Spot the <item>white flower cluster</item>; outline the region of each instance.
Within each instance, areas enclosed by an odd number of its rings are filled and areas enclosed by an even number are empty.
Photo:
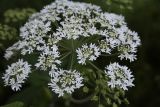
[[[94,44],[90,44],[89,46],[85,45],[82,46],[82,48],[78,48],[76,51],[78,54],[78,58],[76,59],[79,59],[78,63],[83,64],[87,64],[85,63],[87,59],[91,61],[92,61],[96,60],[97,56],[98,58],[100,54],[100,49]]]
[[[19,61],[15,63],[11,64],[11,66],[8,66],[8,68],[5,73],[3,77],[2,77],[4,80],[6,86],[11,86],[12,89],[16,91],[20,90],[21,86],[22,88],[22,83],[24,83],[26,79],[27,78],[29,73],[31,73],[31,69],[30,66],[32,65],[27,64],[29,63],[22,60],[24,59],[19,59]]]
[[[82,86],[82,78],[78,72],[74,70],[62,70],[61,64],[64,61],[59,59],[64,55],[61,45],[62,42],[72,40],[77,42],[75,43],[82,45],[82,46],[77,47],[70,52],[75,51],[77,55],[78,63],[83,65],[87,63],[87,61],[94,61],[103,54],[112,54],[113,50],[117,50],[118,56],[121,60],[124,59],[128,59],[133,62],[136,58],[137,47],[140,45],[140,41],[139,37],[136,32],[130,30],[124,20],[124,17],[116,14],[104,12],[97,6],[91,4],[76,2],[65,0],[54,0],[56,1],[47,6],[38,13],[32,15],[28,21],[20,30],[20,35],[21,39],[16,43],[10,47],[6,50],[5,58],[9,60],[16,51],[20,52],[24,57],[28,54],[36,54],[38,59],[35,65],[38,70],[48,71],[52,79],[50,84],[49,84],[54,92],[59,94],[59,96],[62,96],[64,92],[71,93],[76,89]],[[8,78],[14,74],[10,73],[14,69],[19,69],[15,66],[19,64],[21,67],[24,63],[22,60],[17,63],[12,65],[6,72],[5,76],[2,78],[6,81],[8,81]],[[89,39],[87,38],[93,38],[96,36],[98,39],[92,43],[92,41],[86,42],[83,44],[80,44]],[[11,85],[13,89],[19,90],[20,86],[19,84],[14,86],[6,82],[6,85]],[[21,79],[17,79],[15,83],[23,82]],[[25,72],[29,72],[29,71],[22,72],[26,77]],[[122,85],[125,82],[120,81]],[[125,86],[121,86],[125,89]],[[14,83],[13,80],[10,82]],[[126,77],[122,79],[126,79]],[[24,69],[21,70],[24,71]]]
[[[58,47],[55,45],[54,44],[50,50],[49,46],[45,47],[44,52],[42,52],[38,59],[38,63],[35,64],[36,67],[41,69],[42,70],[46,71],[47,70],[52,70],[57,69],[57,68],[56,64],[60,64],[62,62],[56,58],[60,58],[59,57]]]
[[[130,87],[134,86],[133,81],[134,80],[133,75],[132,76],[130,69],[129,71],[128,67],[119,65],[118,63],[114,63],[110,64],[110,65],[106,67],[106,73],[105,71],[107,78],[108,76],[109,82],[108,80],[108,85],[112,88],[116,88],[114,87],[125,89],[123,90],[128,90],[127,86],[128,87]]]
[[[68,70],[58,69],[60,70],[53,71],[52,74],[51,83],[49,83],[49,85],[55,93],[59,94],[59,97],[64,95],[65,92],[69,94],[72,94],[70,93],[74,92],[74,90],[79,88],[84,85],[82,83],[83,79],[80,74],[80,73],[75,70],[71,71],[73,70]]]

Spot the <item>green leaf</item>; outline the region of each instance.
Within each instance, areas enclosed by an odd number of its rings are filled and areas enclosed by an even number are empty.
[[[40,86],[45,87],[46,85],[46,83],[47,85],[50,80],[49,76],[48,76],[47,72],[39,71],[33,71],[32,74],[30,74],[29,82],[31,86],[36,87],[42,87]]]
[[[25,105],[31,107],[47,107],[48,105],[51,101],[52,99],[53,101],[52,93],[48,88],[42,87],[29,87],[31,88],[27,88],[14,95],[11,97],[10,98],[8,102],[20,101],[24,102]],[[16,106],[14,107],[18,107],[20,106]]]
[[[24,107],[24,103],[22,102],[17,101],[3,106],[0,106],[1,107]]]

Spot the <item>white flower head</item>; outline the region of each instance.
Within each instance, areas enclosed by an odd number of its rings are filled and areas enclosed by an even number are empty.
[[[47,71],[45,70],[49,70],[53,69],[51,70],[57,69],[57,65],[61,64],[61,62],[62,61],[58,60],[59,56],[58,47],[55,45],[54,45],[50,48],[49,46],[45,46],[42,48],[43,52],[39,57],[38,59],[38,63],[35,64],[36,67],[41,69],[42,70]]]
[[[20,37],[24,40],[21,43],[22,47],[23,45],[22,54],[24,55],[32,53],[34,50],[38,50],[37,47],[41,46],[42,44],[42,47],[44,43],[45,45],[45,41],[43,37],[45,37],[47,35],[47,31],[48,33],[51,29],[50,26],[51,22],[47,21],[49,22],[44,22],[40,20],[35,19],[33,20],[32,20],[28,22],[22,27],[20,29]]]
[[[118,63],[114,63],[110,64],[110,65],[106,67],[106,73],[105,71],[107,78],[108,76],[108,85],[112,88],[117,88],[115,87],[120,88],[121,88],[125,90],[128,90],[128,87],[130,87],[134,86],[133,81],[134,80],[133,75],[132,76],[130,69],[129,71],[128,67],[119,65]]]
[[[68,70],[58,69],[60,70],[50,71],[51,73],[52,71],[51,78],[51,83],[47,84],[49,85],[50,88],[51,86],[52,91],[53,91],[58,94],[59,94],[59,97],[63,96],[65,93],[70,94],[72,94],[73,93],[75,89],[79,89],[82,85],[83,87],[83,77],[81,77],[80,73],[77,71],[75,70],[71,71],[73,70]]]
[[[82,45],[82,48],[79,48],[76,50],[78,58],[76,59],[80,60],[77,62],[81,64],[86,64],[86,60],[88,60],[93,61],[97,59],[98,56],[99,58],[100,52],[99,46],[98,48],[95,44],[90,44],[89,46],[85,44],[86,45]]]
[[[3,80],[4,78],[5,86],[11,86],[12,90],[16,91],[20,90],[21,86],[22,88],[22,83],[24,83],[28,76],[28,75],[31,71],[30,64],[29,66],[28,62],[23,61],[23,59],[19,59],[18,62],[14,63],[12,63],[10,67],[9,65],[8,68],[2,78]]]
[[[61,64],[61,61],[65,63],[68,56],[72,57],[68,62],[73,60],[80,64],[85,65],[89,61],[98,61],[97,58],[104,54],[103,57],[107,54],[112,54],[112,51],[119,54],[115,57],[119,57],[122,61],[124,59],[134,61],[136,58],[137,47],[140,45],[140,38],[136,32],[132,31],[128,28],[123,16],[119,15],[113,13],[103,12],[99,6],[94,5],[86,3],[69,1],[70,0],[54,0],[56,1],[46,6],[39,12],[31,16],[24,26],[20,27],[20,40],[12,46],[7,49],[4,58],[9,59],[14,55],[16,55],[16,53],[20,53],[22,57],[31,56],[35,56],[35,61],[34,65],[36,66],[35,70],[39,70],[46,71],[51,77],[51,82],[49,85],[55,93],[59,94],[59,96],[63,96],[64,93],[70,93],[74,92],[74,90],[83,86],[82,81],[83,79],[80,74],[75,70],[62,70],[65,64]],[[30,66],[26,61],[25,63],[22,59],[8,67],[3,77],[5,84],[11,86],[13,90],[19,90],[22,84],[30,72]],[[127,67],[115,63],[110,65],[105,69],[107,69],[106,74],[110,79],[108,83],[112,88],[117,87],[124,88],[126,91],[127,87],[133,86],[132,81],[133,81],[132,76],[130,72]],[[71,43],[70,40],[74,40]],[[75,54],[76,51],[77,57]]]

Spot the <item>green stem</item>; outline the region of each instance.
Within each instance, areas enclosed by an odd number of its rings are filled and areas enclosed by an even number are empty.
[[[67,50],[71,50],[70,49],[60,44],[57,45]]]
[[[92,43],[100,39],[102,37],[99,36],[95,38],[89,37],[91,38],[86,38],[83,42],[83,43],[92,42]]]
[[[90,65],[96,69],[96,70],[102,72],[100,73],[104,73],[104,72],[91,62],[89,62]],[[101,102],[100,99],[100,92],[98,92],[98,104],[99,106]],[[101,80],[101,77],[97,76],[99,77],[97,79]],[[98,75],[100,75],[99,73],[98,71]],[[100,90],[99,86],[98,84],[98,87]]]
[[[101,72],[101,73],[105,73],[104,72],[91,62],[88,63],[97,70]]]
[[[94,93],[89,96],[83,99],[76,99],[71,96],[71,101],[78,104],[84,103],[90,101],[88,100],[92,100],[91,99],[95,94]]]
[[[67,56],[71,54],[71,52],[68,53],[61,58],[59,59],[62,60],[67,57]]]
[[[101,55],[101,56],[105,56],[106,57],[118,55],[121,53],[115,53],[113,54],[108,54],[110,55],[102,54]]]
[[[74,40],[73,39],[71,40],[72,44],[72,49],[74,52]]]
[[[87,38],[84,37],[80,39],[78,45],[79,47],[83,42],[84,44],[85,39]]]
[[[73,65],[74,52],[74,47],[73,38],[71,41],[72,46],[72,50],[71,61],[70,69],[72,69]]]
[[[72,71],[73,63],[73,53],[71,56],[71,63],[70,68]]]

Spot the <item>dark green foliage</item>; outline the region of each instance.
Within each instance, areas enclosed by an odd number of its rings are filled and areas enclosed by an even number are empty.
[[[13,24],[16,25],[20,25],[26,22],[26,21],[29,17],[30,16],[34,13],[36,12],[36,10],[31,8],[17,9],[19,8],[16,9],[12,10],[14,9],[10,9],[6,11],[5,10],[4,17],[4,21],[6,24],[13,25]]]
[[[40,87],[36,86],[38,87],[33,87],[25,88],[25,89],[9,98],[9,101],[7,102],[20,101],[24,103],[26,107],[45,107],[49,106],[51,100],[53,100],[52,98],[51,91],[46,87],[42,87],[42,86]]]
[[[160,1],[158,0],[134,0],[134,10],[130,16],[129,14],[127,19],[128,21],[130,26],[138,32],[141,37],[142,43],[142,45],[139,52],[139,60],[134,64],[133,69],[135,69],[136,81],[135,80],[136,87],[129,93],[130,99],[130,101],[132,105],[131,107],[142,107],[140,106],[149,107],[159,107],[160,103],[160,92],[159,94],[160,86],[160,79],[158,79],[160,76],[160,49],[160,11],[159,13],[160,7]]]
[[[17,33],[17,29],[14,28],[7,25],[0,24],[0,49],[4,48],[7,44],[6,41],[11,41],[16,39],[18,34]]]
[[[24,104],[23,103],[18,101],[19,102],[14,102],[0,107],[24,107]]]

